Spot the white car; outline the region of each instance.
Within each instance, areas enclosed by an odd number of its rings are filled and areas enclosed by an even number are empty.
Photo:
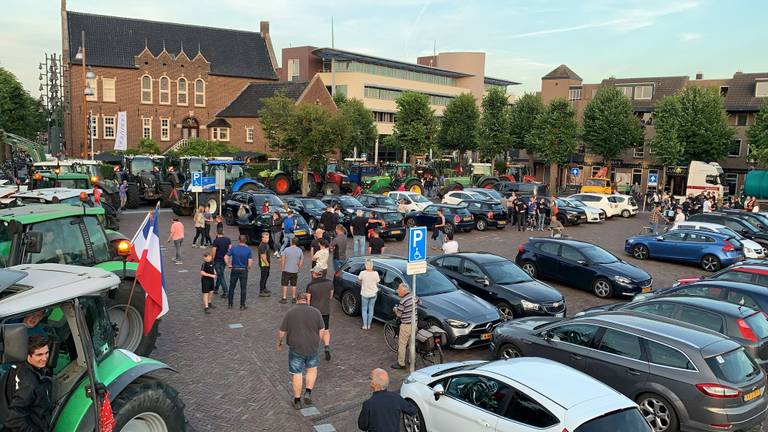
[[[568,366],[542,358],[516,358],[491,362],[471,361],[444,364],[427,367],[408,375],[399,393],[405,400],[417,405],[417,415],[404,417],[405,429],[409,432],[423,431],[438,432],[488,432],[493,431],[516,432],[617,432],[652,432],[651,428],[633,401],[604,384]]]
[[[401,200],[405,201],[407,212],[414,211],[421,211],[433,203],[428,199],[422,195],[414,192],[402,191],[391,191],[391,192],[385,194],[393,199],[399,204]]]
[[[627,218],[637,215],[639,210],[637,203],[633,197],[629,195],[619,194],[614,194],[608,197],[609,202],[614,203],[618,205],[618,212],[622,217]]]
[[[606,212],[599,208],[586,205],[586,204],[578,199],[558,199],[558,201],[562,201],[567,204],[573,207],[577,207],[583,209],[586,214],[588,223],[600,223],[605,221],[606,217]]]
[[[460,190],[456,191],[451,191],[446,193],[443,197],[442,202],[443,204],[458,205],[462,204],[465,200],[480,200],[482,201],[487,200],[487,197],[475,192],[472,192],[464,190]]]
[[[619,214],[618,205],[617,203],[608,200],[611,195],[594,193],[578,193],[565,198],[569,200],[579,200],[589,206],[601,209],[606,212],[606,217],[609,218]]]
[[[670,230],[684,229],[706,231],[710,231],[722,233],[733,237],[743,244],[743,252],[746,258],[762,259],[766,257],[766,250],[758,243],[743,236],[730,228],[719,224],[695,221],[684,221],[680,222],[675,222]]]

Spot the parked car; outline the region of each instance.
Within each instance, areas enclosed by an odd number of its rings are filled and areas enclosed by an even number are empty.
[[[593,193],[579,193],[565,197],[568,201],[572,199],[581,201],[589,206],[599,208],[605,211],[607,219],[620,214],[621,210],[616,198],[611,198],[612,195]]]
[[[485,188],[466,188],[463,190],[475,193],[483,197],[482,199],[489,201],[494,201],[500,203],[501,198],[504,196],[499,192],[497,190]]]
[[[606,212],[598,207],[587,206],[584,202],[576,199],[558,199],[558,203],[562,202],[568,206],[575,207],[579,208],[585,211],[586,217],[586,222],[591,223],[603,223],[606,219]]]
[[[768,216],[758,212],[754,212],[738,209],[723,209],[719,211],[725,214],[732,215],[736,216],[748,221],[754,225],[759,229],[763,231],[768,231]]]
[[[763,246],[756,242],[747,238],[733,230],[723,225],[713,223],[693,221],[674,222],[670,230],[694,230],[718,232],[735,238],[741,242],[743,246],[743,252],[746,258],[765,258],[766,254],[766,250]]]
[[[453,348],[464,349],[487,344],[490,339],[492,329],[501,322],[501,317],[497,309],[486,301],[459,289],[445,276],[429,264],[426,273],[416,275],[416,294],[421,300],[418,310],[419,319],[431,325],[436,325],[447,332],[447,344]],[[378,272],[381,279],[378,296],[374,310],[374,318],[380,321],[388,321],[395,318],[393,308],[401,301],[395,289],[403,282],[410,286],[414,277],[406,275],[407,260],[401,257],[383,255],[374,257],[374,270]],[[371,257],[351,257],[334,275],[334,297],[340,301],[342,310],[346,314],[352,316],[360,313],[360,284],[357,277],[364,268],[365,260]]]
[[[391,197],[383,195],[375,194],[364,194],[357,197],[358,201],[368,208],[384,208],[398,210],[398,203]]]
[[[519,358],[510,360],[489,362],[469,361],[434,365],[414,372],[406,378],[400,390],[400,395],[418,409],[415,416],[404,416],[405,430],[409,432],[430,430],[437,431],[486,432],[490,431],[531,432],[535,431],[618,432],[651,432],[651,428],[634,402],[597,380],[554,361],[538,358]]]
[[[239,234],[247,236],[247,244],[256,245],[261,242],[261,234],[264,232],[270,232],[272,217],[271,213],[260,214],[258,213],[252,213],[248,224],[237,223]],[[297,239],[299,246],[309,249],[313,238],[312,231],[309,225],[303,217],[299,214],[294,212],[294,216],[296,224],[294,228],[294,234]],[[287,216],[287,212],[283,209],[279,208],[280,213],[283,218]],[[273,240],[279,245],[283,238],[278,238]]]
[[[556,216],[559,222],[564,225],[575,225],[588,222],[587,210],[574,205],[568,201],[558,198],[557,197],[556,202],[558,209],[557,215]],[[544,198],[551,208],[553,197],[540,197]]]
[[[282,200],[291,208],[296,212],[298,212],[308,223],[312,230],[316,229],[323,212],[327,209],[327,204],[316,198],[300,197],[282,197]],[[342,216],[339,222],[347,226],[349,225],[349,216],[342,213]]]
[[[713,298],[729,302],[738,305],[758,310],[762,312],[768,313],[768,290],[761,286],[748,283],[720,280],[716,281],[704,280],[702,281],[660,290],[655,290],[648,293],[638,294],[631,301],[637,301],[666,296],[696,296]]]
[[[760,244],[765,248],[768,248],[768,232],[761,230],[749,221],[745,219],[732,214],[717,212],[699,213],[688,216],[688,222],[705,222],[723,225],[748,238]]]
[[[708,276],[695,276],[680,278],[672,285],[675,286],[687,284],[705,280],[712,281],[730,281],[747,283],[762,286],[768,288],[768,262],[763,260],[751,259],[740,262]]]
[[[742,260],[744,256],[742,251],[743,247],[738,240],[728,235],[708,231],[686,230],[677,230],[658,235],[641,235],[628,238],[625,242],[625,252],[631,255],[638,260],[653,259],[665,261],[673,261],[694,264],[698,265],[706,271],[713,272]]]
[[[686,296],[662,296],[643,301],[638,301],[593,307],[580,312],[577,316],[588,315],[608,311],[618,312],[622,311],[647,314],[666,317],[692,325],[701,327],[725,335],[741,344],[752,358],[765,370],[768,366],[768,320],[765,314],[755,309],[710,297]]]
[[[433,204],[420,211],[412,211],[405,214],[404,218],[404,222],[407,227],[422,226],[426,226],[429,230],[438,222],[439,218],[437,213],[438,209],[443,209],[446,224],[445,233],[451,232],[455,233],[459,231],[464,231],[468,232],[472,230],[474,226],[474,218],[470,212],[465,207],[440,204]]]
[[[639,210],[639,208],[635,198],[629,195],[619,194],[613,194],[609,196],[608,201],[617,205],[618,210],[618,214],[624,218],[628,218],[632,216],[636,216]]]
[[[415,211],[420,211],[432,204],[432,201],[420,194],[412,192],[400,192],[392,191],[386,195],[399,203],[403,199],[405,202],[406,208],[408,212]]]
[[[768,400],[765,395],[765,373],[738,343],[722,335],[659,316],[631,313],[609,313],[560,320],[541,317],[508,321],[494,330],[491,350],[497,358],[511,358],[523,356],[540,357],[555,360],[585,373],[614,388],[636,402],[655,432],[734,430],[746,431],[760,424],[765,419]]]
[[[403,215],[396,210],[384,208],[374,208],[368,210],[367,213],[371,214],[375,219],[383,220],[385,224],[384,227],[379,227],[380,237],[384,239],[394,239],[401,242],[405,237],[407,233],[403,222],[404,220]]]
[[[555,280],[564,284],[591,291],[595,295],[601,298],[609,298],[615,296],[631,296],[641,292],[650,292],[653,279],[650,274],[638,267],[622,260],[606,250],[590,243],[575,240],[531,237],[528,242],[519,246],[515,261],[521,268],[534,278]]]
[[[495,305],[505,319],[546,315],[564,317],[566,312],[566,300],[558,290],[535,279],[506,258],[486,252],[449,254],[435,257],[428,261],[449,278],[456,282],[459,287]]]
[[[466,190],[455,190],[445,193],[441,202],[444,204],[456,205],[460,205],[469,200],[481,201],[485,200],[484,196],[483,196],[478,193],[465,191]]]
[[[351,218],[354,217],[357,210],[367,211],[369,209],[355,198],[351,196],[343,195],[327,195],[320,200],[327,205],[336,205],[341,211],[341,213],[346,215]]]
[[[229,225],[237,225],[237,213],[241,205],[246,205],[250,210],[252,215],[260,215],[262,207],[265,201],[269,202],[270,211],[281,209],[285,210],[285,203],[278,196],[273,194],[248,191],[236,192],[230,195],[228,199],[225,201],[223,210],[225,222]]]
[[[514,192],[519,197],[523,197],[527,198],[531,196],[546,196],[549,194],[548,187],[545,183],[533,182],[528,183],[524,182],[519,182],[499,181],[493,185],[493,189],[499,192],[508,198]]]
[[[504,229],[507,225],[507,211],[498,202],[490,201],[467,200],[462,203],[474,218],[475,224],[475,229],[479,231],[484,231],[489,228]]]

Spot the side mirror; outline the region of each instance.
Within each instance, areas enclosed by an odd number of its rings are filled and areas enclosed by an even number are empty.
[[[483,278],[482,281],[483,285],[486,287],[490,286],[490,282],[488,278],[486,277],[487,278]]]
[[[457,287],[459,287],[458,281],[452,278],[450,279],[453,284]]]
[[[0,356],[2,362],[7,364],[14,363],[23,362],[27,360],[28,332],[26,326],[22,323],[15,323],[13,324],[5,324],[0,328],[0,332],[2,337],[2,352]]]
[[[549,331],[547,331],[543,333],[542,332],[542,336],[545,341],[550,341],[552,340],[552,336]]]
[[[433,393],[435,401],[439,400],[439,398],[445,394],[445,390],[442,384],[437,384],[433,389]]]
[[[577,263],[583,266],[587,266],[588,265],[588,261],[581,259],[583,260],[578,260]]]
[[[40,253],[42,249],[43,237],[42,232],[34,231],[27,232],[25,237],[26,241],[26,253]]]
[[[657,236],[655,239],[655,240],[660,241],[664,241],[664,240],[663,236]]]

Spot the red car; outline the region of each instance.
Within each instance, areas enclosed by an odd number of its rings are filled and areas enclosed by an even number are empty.
[[[746,260],[728,267],[714,274],[705,277],[697,276],[686,277],[679,279],[673,286],[685,285],[703,280],[718,280],[748,283],[761,286],[768,287],[768,260],[754,260]]]

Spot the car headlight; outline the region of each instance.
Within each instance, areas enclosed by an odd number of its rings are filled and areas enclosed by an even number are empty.
[[[446,320],[446,321],[451,327],[458,328],[467,328],[469,325],[469,323],[463,321],[451,319]]]
[[[416,379],[411,376],[413,375],[410,375],[406,377],[404,381],[404,384],[410,384],[416,382]]]
[[[345,209],[346,212],[350,214],[354,213],[354,211],[355,210],[351,209],[347,208],[349,209]]]
[[[614,280],[619,283],[622,284],[631,284],[632,282],[630,279],[622,276],[614,276]]]
[[[524,300],[521,300],[521,304],[524,310],[539,310],[540,306],[538,303],[535,303]]]

